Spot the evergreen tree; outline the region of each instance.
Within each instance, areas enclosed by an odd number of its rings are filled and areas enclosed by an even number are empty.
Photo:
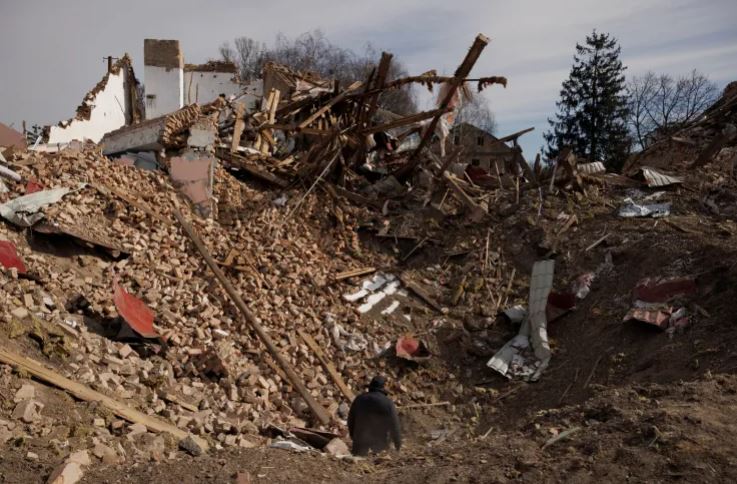
[[[583,45],[577,44],[572,68],[568,79],[563,82],[560,94],[561,98],[556,104],[558,111],[555,119],[547,119],[552,129],[543,135],[547,143],[546,155],[550,158],[555,158],[564,146],[570,146],[575,154],[590,161],[603,161],[609,169],[617,170],[621,168],[628,153],[629,145],[627,123],[627,103],[625,87],[624,67],[619,59],[620,49],[615,38],[611,37],[607,34],[599,34],[594,30]]]

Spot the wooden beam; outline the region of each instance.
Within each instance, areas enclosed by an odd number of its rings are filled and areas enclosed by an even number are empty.
[[[66,391],[79,400],[91,402],[98,402],[116,415],[130,422],[144,424],[148,430],[155,432],[167,432],[179,439],[185,439],[190,433],[172,424],[146,414],[108,396],[63,376],[56,372],[45,367],[39,362],[25,357],[4,348],[0,348],[0,362],[7,364],[24,371],[40,380]],[[195,436],[191,437],[206,451],[208,447],[207,441]]]
[[[531,127],[526,129],[525,129],[497,139],[494,143],[500,142],[505,143],[503,142],[512,141],[527,133],[532,131],[536,128],[532,127]]]
[[[271,355],[287,376],[290,382],[303,398],[313,413],[323,425],[327,425],[331,419],[327,412],[314,398],[289,363],[282,355],[270,337],[247,306],[231,283],[219,267],[217,263],[209,253],[203,242],[193,228],[179,211],[175,209],[174,214],[184,231],[201,255],[235,305],[241,313],[248,324],[256,333],[264,344]]]
[[[449,81],[450,87],[445,97],[441,102],[439,108],[446,109],[453,98],[456,92],[470,72],[483,50],[489,42],[489,39],[480,33],[476,38],[465,58],[457,69],[452,80]],[[430,123],[423,134],[419,145],[410,157],[409,161],[394,174],[400,182],[408,175],[412,172],[419,162],[419,156],[430,140],[435,130],[440,119],[440,115],[437,115]]]
[[[218,156],[227,161],[230,166],[244,171],[250,175],[277,186],[281,188],[285,188],[289,186],[289,182],[278,176],[252,163],[242,156],[220,151]]]
[[[349,402],[353,402],[355,395],[337,371],[334,365],[328,359],[318,344],[309,334],[298,328],[297,332],[307,345],[315,354],[318,359],[325,369],[328,374]]]
[[[235,107],[234,112],[236,118],[231,145],[231,152],[236,154],[237,149],[240,145],[241,136],[245,128],[245,122],[243,118],[245,113],[246,108],[245,104],[241,103],[236,103]]]
[[[427,304],[440,313],[444,314],[443,308],[426,291],[410,278],[404,274],[400,274],[400,279],[404,285],[419,297]]]
[[[384,88],[393,56],[391,53],[386,52],[382,52],[381,58],[379,64],[376,77],[374,81],[373,88],[379,90]],[[368,102],[368,109],[360,119],[359,122],[359,127],[361,127],[365,124],[370,122],[377,109],[380,92],[370,95]]]
[[[116,196],[124,201],[131,206],[141,211],[153,219],[155,219],[168,226],[174,226],[173,222],[150,209],[145,205],[134,198],[115,188],[107,185],[89,184],[104,196],[111,198],[111,194]]]
[[[437,109],[418,113],[382,124],[369,127],[360,131],[360,133],[366,135],[388,130],[416,123],[432,117],[438,116],[448,112],[452,109],[447,108],[445,109]]]
[[[377,270],[375,267],[366,267],[364,268],[355,269],[341,272],[335,275],[335,280],[338,281],[353,277],[361,276],[373,273]]]
[[[450,188],[451,188],[458,199],[471,210],[471,220],[478,221],[482,219],[488,212],[485,208],[476,203],[463,189],[458,182],[460,181],[453,175],[447,172],[443,172],[443,177]]]
[[[346,98],[350,94],[362,86],[362,81],[357,81],[352,84],[347,89],[336,96],[306,119],[300,123],[297,127],[298,130],[305,128],[325,113],[336,104]]]

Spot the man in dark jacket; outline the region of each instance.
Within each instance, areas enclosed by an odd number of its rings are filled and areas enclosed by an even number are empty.
[[[352,454],[362,456],[367,455],[369,451],[380,452],[389,448],[391,438],[395,446],[398,451],[401,446],[401,439],[398,415],[394,404],[387,396],[384,388],[385,380],[382,376],[376,376],[371,381],[368,387],[368,392],[362,394],[355,398],[349,411],[348,422],[349,433],[353,443]]]

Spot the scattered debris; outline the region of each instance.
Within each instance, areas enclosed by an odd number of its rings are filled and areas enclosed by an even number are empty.
[[[396,356],[403,359],[416,362],[427,361],[431,356],[431,355],[427,347],[423,341],[417,339],[410,335],[402,335],[396,342],[395,346]]]
[[[518,335],[511,340],[490,359],[487,365],[508,378],[518,378],[528,381],[537,381],[547,366],[551,355],[548,341],[546,311],[548,297],[552,287],[553,280],[554,260],[537,261],[533,267],[530,286],[529,303],[529,310],[524,319]]]

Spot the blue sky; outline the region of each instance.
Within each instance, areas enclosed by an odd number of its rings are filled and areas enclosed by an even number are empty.
[[[143,39],[147,37],[180,39],[187,62],[198,63],[216,56],[220,43],[242,35],[271,43],[279,31],[291,36],[319,27],[333,43],[360,51],[369,42],[379,50],[392,51],[415,74],[432,68],[451,74],[478,32],[493,39],[474,68],[474,75],[504,75],[510,80],[507,89],[492,85],[485,93],[495,113],[500,136],[533,125],[536,130],[520,140],[529,159],[541,145],[547,117],[553,116],[561,82],[568,76],[575,45],[594,29],[611,33],[621,42],[623,60],[629,76],[651,71],[682,75],[695,68],[705,73],[721,87],[737,77],[737,0],[605,0],[512,1],[484,0],[392,0],[353,1],[315,0],[308,2],[273,0],[266,2],[223,0],[130,0],[123,2],[80,0],[54,1],[28,0],[3,0],[0,4],[0,121],[19,126],[22,119],[43,125],[71,117],[83,96],[105,72],[104,56],[131,53],[141,78]]]

